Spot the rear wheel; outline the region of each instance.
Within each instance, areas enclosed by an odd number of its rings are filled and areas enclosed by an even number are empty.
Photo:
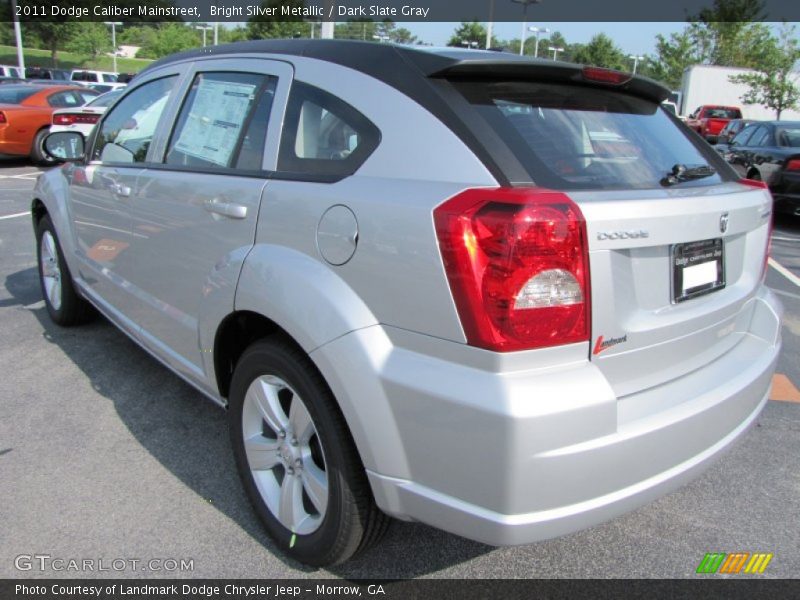
[[[34,138],[31,150],[31,160],[36,164],[46,166],[55,164],[56,161],[45,152],[44,147],[44,141],[50,131],[46,128],[39,131]]]
[[[231,386],[229,413],[229,428],[238,469],[248,495],[269,534],[289,556],[306,564],[321,566],[340,563],[377,541],[386,530],[390,519],[375,506],[364,470],[349,431],[329,389],[304,352],[288,342],[278,339],[269,339],[256,343],[246,350],[236,367]]]
[[[41,288],[47,310],[52,320],[57,324],[63,326],[70,326],[84,322],[92,318],[95,314],[93,308],[82,298],[76,292],[55,231],[49,216],[43,216],[37,226],[37,255]]]

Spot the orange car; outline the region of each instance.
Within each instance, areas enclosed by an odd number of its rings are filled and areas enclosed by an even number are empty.
[[[81,106],[99,94],[93,90],[77,86],[63,85],[11,84],[0,85],[0,156],[29,156],[37,164],[50,164],[54,161],[44,153],[42,145],[51,122],[52,114],[55,109]]]

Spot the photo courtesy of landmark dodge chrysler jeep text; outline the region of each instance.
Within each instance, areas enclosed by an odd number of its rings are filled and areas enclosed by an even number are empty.
[[[739,179],[714,149],[659,105],[669,92],[650,80],[615,71],[480,51],[423,49],[343,41],[276,40],[232,44],[179,54],[156,62],[139,74],[88,135],[61,131],[46,138],[47,151],[67,164],[40,177],[32,204],[42,288],[49,314],[58,325],[75,325],[97,310],[183,379],[228,410],[232,445],[245,490],[269,533],[289,556],[316,566],[341,562],[379,540],[391,517],[419,521],[492,545],[525,544],[588,527],[630,510],[685,483],[742,434],[764,407],[780,345],[780,305],[764,284],[773,200],[762,183]]]

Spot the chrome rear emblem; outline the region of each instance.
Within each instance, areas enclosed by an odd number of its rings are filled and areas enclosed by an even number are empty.
[[[727,231],[729,222],[729,213],[723,213],[720,218],[719,224],[719,228],[721,233],[725,233]]]

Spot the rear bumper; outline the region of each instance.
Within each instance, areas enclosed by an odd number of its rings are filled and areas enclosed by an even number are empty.
[[[539,369],[500,372],[426,356],[392,342],[380,326],[354,332],[311,353],[321,368],[331,384],[359,445],[377,502],[383,510],[399,518],[418,520],[462,536],[494,545],[524,544],[569,533],[622,514],[678,487],[696,475],[748,428],[765,404],[780,346],[780,305],[765,287],[743,310],[753,311],[749,327],[735,347],[716,360],[674,381],[619,399],[596,367],[586,359],[588,348],[573,347],[585,358]]]

